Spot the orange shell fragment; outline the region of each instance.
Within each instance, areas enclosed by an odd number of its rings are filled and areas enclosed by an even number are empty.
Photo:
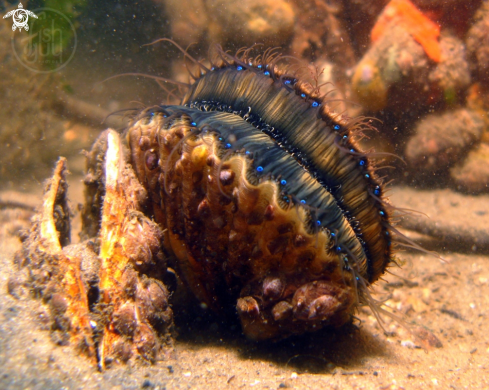
[[[386,6],[377,21],[371,32],[371,39],[373,43],[386,33],[387,25],[393,22],[404,27],[409,34],[422,46],[429,58],[438,63],[441,58],[441,52],[438,40],[440,33],[440,27],[427,17],[408,0],[391,0]]]

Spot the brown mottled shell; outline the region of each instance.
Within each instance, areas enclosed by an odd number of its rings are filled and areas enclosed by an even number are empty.
[[[339,326],[350,320],[355,307],[368,302],[366,290],[384,271],[391,259],[388,219],[381,200],[382,190],[371,168],[367,156],[360,152],[351,139],[351,128],[345,120],[333,115],[311,86],[282,72],[266,57],[250,60],[244,57],[226,61],[200,77],[192,86],[180,106],[159,106],[148,109],[139,114],[127,131],[131,162],[139,180],[149,193],[148,207],[155,220],[164,230],[164,248],[175,259],[174,266],[200,301],[217,312],[237,310],[246,336],[255,339],[274,339],[318,329],[324,326]]]

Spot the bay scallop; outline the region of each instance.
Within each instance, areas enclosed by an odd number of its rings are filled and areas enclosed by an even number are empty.
[[[267,50],[257,56],[250,56],[250,50],[241,50],[233,57],[217,47],[211,57],[211,69],[196,61],[198,73],[179,105],[160,105],[147,108],[135,114],[126,134],[130,163],[148,195],[145,208],[164,231],[163,248],[179,275],[201,304],[219,313],[238,313],[245,334],[254,340],[277,339],[327,326],[340,326],[351,320],[358,305],[369,304],[377,310],[368,290],[393,261],[391,239],[394,230],[389,223],[389,205],[383,197],[383,184],[375,173],[372,154],[363,153],[355,141],[355,135],[370,124],[368,120],[348,118],[332,111],[327,98],[320,95],[320,87],[304,81],[283,64],[282,57],[273,50]]]

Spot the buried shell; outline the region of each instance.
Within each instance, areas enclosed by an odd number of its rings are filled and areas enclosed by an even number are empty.
[[[245,334],[252,339],[275,339],[318,329],[324,326],[340,326],[350,320],[358,304],[368,304],[376,311],[375,302],[370,298],[368,287],[380,277],[391,262],[391,232],[380,180],[376,176],[368,155],[360,152],[353,139],[354,132],[368,124],[333,113],[318,90],[278,65],[279,57],[269,50],[259,57],[251,58],[247,50],[233,58],[218,48],[211,71],[199,63],[199,74],[179,106],[167,105],[150,107],[137,114],[126,133],[130,151],[130,160],[137,177],[148,193],[148,211],[165,232],[163,243],[166,253],[175,260],[173,266],[200,302],[218,312],[238,312]]]

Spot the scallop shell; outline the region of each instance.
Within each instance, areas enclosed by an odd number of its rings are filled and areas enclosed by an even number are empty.
[[[368,287],[379,278],[392,260],[391,247],[391,232],[380,180],[376,177],[370,155],[361,152],[354,142],[354,135],[365,123],[358,120],[350,120],[332,112],[326,99],[319,96],[319,89],[303,81],[279,64],[280,57],[270,50],[253,59],[246,50],[232,57],[219,49],[211,70],[199,64],[200,73],[179,106],[165,105],[150,107],[137,114],[126,133],[131,163],[138,179],[148,192],[147,211],[164,231],[164,249],[179,274],[200,302],[218,313],[238,313],[245,333],[251,340],[277,339],[327,326],[340,326],[351,320],[357,306],[363,304],[375,305],[369,297]]]

